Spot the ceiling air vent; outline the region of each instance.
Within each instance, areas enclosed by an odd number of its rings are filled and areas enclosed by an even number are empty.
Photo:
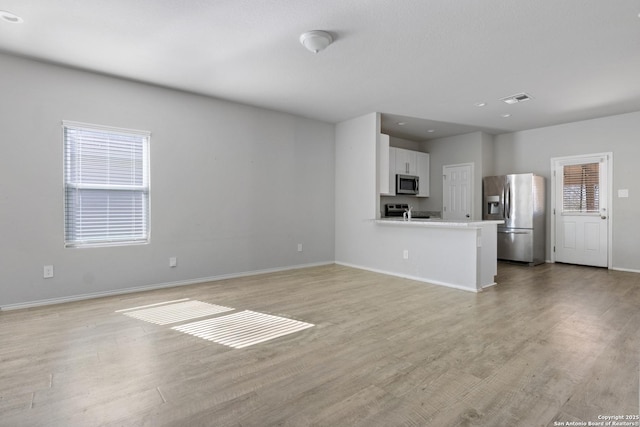
[[[532,97],[525,93],[520,93],[507,97],[503,98],[500,100],[508,104],[515,104],[520,102],[527,101],[532,99]]]

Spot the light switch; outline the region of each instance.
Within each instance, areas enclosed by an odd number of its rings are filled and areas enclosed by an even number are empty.
[[[177,258],[175,257],[170,257],[169,262],[169,266],[172,267],[172,268],[177,266]]]
[[[621,198],[628,198],[629,196],[629,190],[627,189],[618,189],[618,197]]]

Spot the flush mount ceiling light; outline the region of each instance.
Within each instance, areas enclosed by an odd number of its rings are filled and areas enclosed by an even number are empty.
[[[501,117],[506,118],[511,117],[511,114],[507,113],[503,114],[502,113]]]
[[[0,19],[4,20],[6,22],[17,24],[22,23],[24,22],[22,18],[10,12],[6,11],[0,11]]]
[[[395,123],[399,126],[403,126],[406,125],[406,122],[402,122],[403,121]]]
[[[317,53],[323,50],[333,42],[333,38],[328,32],[317,30],[304,33],[300,36],[300,42],[305,48],[314,53]]]
[[[488,104],[485,102],[478,102],[474,104],[476,107],[484,107]]]
[[[503,98],[500,100],[508,104],[515,104],[521,102],[527,101],[532,99],[532,97],[525,93],[520,93],[507,97]]]

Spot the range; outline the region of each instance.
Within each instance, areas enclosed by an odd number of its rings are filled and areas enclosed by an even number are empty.
[[[404,213],[409,209],[409,204],[385,204],[384,217],[402,217]],[[412,218],[430,218],[434,216],[431,212],[427,211],[418,211],[412,210]]]

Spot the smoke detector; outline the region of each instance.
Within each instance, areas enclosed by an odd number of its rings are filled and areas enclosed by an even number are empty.
[[[508,104],[515,104],[521,102],[527,101],[532,99],[533,98],[529,95],[525,93],[520,93],[518,94],[512,95],[501,99],[501,102],[502,101]]]

